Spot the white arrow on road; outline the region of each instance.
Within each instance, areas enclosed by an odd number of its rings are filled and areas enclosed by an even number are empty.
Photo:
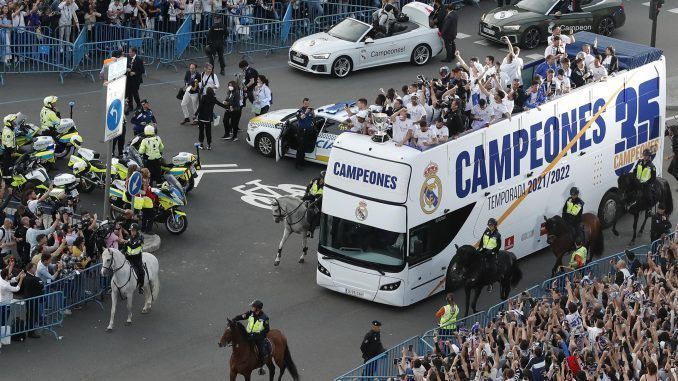
[[[197,171],[197,176],[195,180],[195,187],[197,187],[205,173],[225,173],[246,172],[250,172],[253,170],[250,168],[235,168],[239,166],[236,164],[201,164],[201,169]]]

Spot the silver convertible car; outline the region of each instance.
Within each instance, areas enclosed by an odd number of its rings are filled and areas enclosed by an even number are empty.
[[[390,35],[376,34],[371,25],[352,18],[347,18],[335,25],[326,32],[317,33],[297,40],[289,50],[288,63],[291,67],[316,74],[330,74],[340,78],[345,77],[355,70],[401,62],[411,62],[416,65],[423,65],[443,50],[443,42],[438,33],[438,29],[429,27],[429,15],[433,8],[421,2],[410,2],[403,7],[402,12],[409,20],[400,22],[398,31]]]

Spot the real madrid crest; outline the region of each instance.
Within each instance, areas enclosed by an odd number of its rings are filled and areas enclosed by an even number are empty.
[[[367,203],[364,201],[360,201],[357,206],[355,210],[355,214],[356,218],[360,221],[364,221],[368,216]]]
[[[440,179],[437,175],[438,169],[438,165],[431,161],[424,171],[425,180],[422,185],[420,195],[420,205],[423,212],[427,214],[430,214],[436,211],[442,201],[443,191],[442,183]]]

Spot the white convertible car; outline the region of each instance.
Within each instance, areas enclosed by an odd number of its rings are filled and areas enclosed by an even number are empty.
[[[397,32],[389,36],[374,33],[372,25],[350,18],[341,21],[326,32],[318,33],[297,40],[290,49],[287,63],[292,67],[309,72],[320,74],[330,74],[340,78],[345,77],[355,70],[401,62],[411,62],[416,65],[423,65],[443,50],[443,42],[438,33],[438,29],[429,27],[429,15],[432,11],[432,7],[421,2],[410,2],[403,7],[402,13],[408,16],[408,21],[398,23],[403,30]]]

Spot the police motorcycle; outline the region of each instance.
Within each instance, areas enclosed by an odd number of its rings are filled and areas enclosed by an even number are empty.
[[[14,189],[13,198],[20,200],[23,193],[27,188],[33,188],[39,193],[50,190],[47,201],[38,206],[42,209],[54,210],[63,207],[67,207],[75,211],[80,198],[77,189],[78,181],[76,177],[70,174],[59,174],[51,181],[46,169],[42,165],[43,159],[34,155],[34,153],[25,153],[19,157],[15,163],[12,170],[12,180],[11,185]],[[50,184],[53,188],[49,190]]]
[[[73,143],[74,138],[78,137],[82,143],[82,138],[78,131],[76,126],[73,120],[69,118],[61,118],[59,125],[56,126],[54,132],[47,132],[43,131],[44,134],[48,136],[54,135],[56,145],[55,148],[55,156],[59,159],[64,158],[75,151],[76,147]]]
[[[69,158],[68,166],[72,169],[72,174],[78,178],[80,192],[90,193],[97,187],[103,189],[105,186],[106,168],[106,164],[102,162],[99,153],[91,149],[80,147],[76,144],[77,148]],[[111,172],[111,177],[114,178],[116,167],[112,165]]]
[[[28,153],[33,153],[35,157],[41,159],[47,165],[52,165],[55,161],[55,144],[53,138],[46,136],[39,136],[35,135],[39,132],[39,127],[31,123],[27,123],[27,118],[20,112],[14,115],[14,129],[17,151],[19,154]],[[3,151],[2,146],[0,148],[0,155]]]
[[[166,163],[163,157],[161,168],[163,174],[170,174],[177,178],[186,193],[190,192],[195,187],[195,180],[198,175],[197,171],[201,169],[199,143],[194,143],[196,154],[185,152],[180,152],[173,156],[170,163]],[[144,163],[138,152],[139,147],[144,136],[139,134],[132,139],[128,147],[128,154],[136,163]],[[133,151],[137,155],[130,154]]]
[[[157,203],[154,207],[154,220],[159,223],[163,223],[169,233],[176,235],[183,233],[186,230],[188,222],[186,213],[180,210],[179,207],[185,205],[187,201],[183,187],[175,177],[165,173],[163,184],[158,188],[151,188],[152,192],[158,199]],[[111,203],[111,218],[116,219],[123,214],[126,209],[132,209],[131,197],[127,192],[124,181],[120,180],[114,180],[109,191],[109,196]],[[143,197],[134,197],[134,209],[139,210],[143,208]]]

